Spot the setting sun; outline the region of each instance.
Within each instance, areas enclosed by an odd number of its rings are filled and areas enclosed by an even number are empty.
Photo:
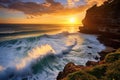
[[[69,22],[73,24],[74,23],[76,23],[76,19],[73,17],[69,19]]]

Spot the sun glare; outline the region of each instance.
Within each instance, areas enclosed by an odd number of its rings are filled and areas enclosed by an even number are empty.
[[[70,19],[69,17],[69,23],[72,24],[77,24],[77,19],[75,17],[71,17]]]
[[[72,16],[69,20],[70,23],[72,24],[76,23],[76,19],[73,17]]]

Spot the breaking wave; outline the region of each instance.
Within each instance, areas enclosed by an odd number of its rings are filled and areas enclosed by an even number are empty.
[[[55,80],[56,77],[59,71],[61,71],[68,62],[73,62],[76,64],[81,65],[85,65],[85,63],[89,60],[94,61],[99,61],[99,59],[97,60],[95,60],[95,57],[100,57],[98,53],[104,49],[105,49],[104,45],[100,43],[97,39],[97,37],[93,35],[89,35],[78,33],[72,33],[64,32],[59,34],[53,35],[45,35],[37,37],[28,38],[22,39],[12,40],[8,41],[0,42],[0,80],[20,80],[24,79],[29,80]]]

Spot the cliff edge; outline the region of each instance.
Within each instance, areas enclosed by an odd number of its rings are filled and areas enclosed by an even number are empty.
[[[99,6],[95,5],[89,9],[87,10],[86,15],[82,22],[84,26],[85,27],[80,27],[80,32],[91,34],[99,34],[99,38],[98,36],[99,41],[105,45],[106,46],[112,47],[116,49],[120,47],[120,36],[119,38],[120,34],[120,9],[119,11],[120,7],[120,0],[109,0],[107,1],[106,1],[102,4],[104,5]]]
[[[63,71],[59,72],[58,77],[57,75],[57,80],[120,80],[120,49],[117,48],[120,48],[120,0],[109,0],[105,2],[104,3],[104,4],[100,6],[95,5],[89,9],[87,10],[85,18],[83,19],[83,23],[84,27],[80,27],[80,32],[91,34],[97,34],[99,35],[98,38],[102,44],[103,43],[106,47],[110,47],[110,49],[111,51],[113,47],[116,51],[115,52],[109,51],[107,53],[105,52],[101,52],[100,54],[102,58],[100,62],[94,63],[96,62],[87,62],[86,65],[88,66],[84,66],[76,65],[73,63],[68,63],[65,67]]]
[[[117,50],[117,51],[107,54],[107,55],[103,61],[98,63],[98,65],[92,66],[87,66],[87,67],[76,65],[73,63],[68,63],[65,67],[63,71],[59,73],[58,77],[57,75],[57,80],[120,80],[120,70],[119,72],[120,66],[120,49]]]
[[[86,31],[87,33],[87,31],[95,33],[101,32],[114,33],[118,33],[116,34],[120,33],[120,9],[119,11],[120,7],[120,0],[109,0],[105,2],[104,3],[104,4],[100,6],[95,5],[89,9],[87,10],[86,15],[82,22],[84,26],[84,30],[79,29],[82,31],[80,32],[84,31],[82,32]]]

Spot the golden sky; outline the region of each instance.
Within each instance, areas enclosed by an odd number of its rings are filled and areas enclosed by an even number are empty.
[[[96,4],[98,5],[98,6],[102,4],[105,0],[15,0],[17,1],[11,0],[0,0],[0,23],[4,23],[23,24],[82,24],[81,22],[82,20],[85,16],[86,10],[92,6]],[[72,19],[73,21],[70,20]]]

